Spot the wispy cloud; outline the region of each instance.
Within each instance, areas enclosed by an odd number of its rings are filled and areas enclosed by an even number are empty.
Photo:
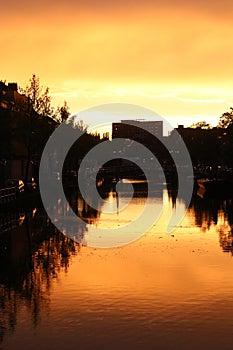
[[[177,99],[183,102],[191,103],[189,102],[196,103],[202,103],[200,104],[205,103],[212,104],[219,103],[223,103],[225,102],[224,99],[199,99],[187,98],[177,97]]]

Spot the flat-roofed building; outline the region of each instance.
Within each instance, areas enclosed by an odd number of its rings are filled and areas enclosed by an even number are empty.
[[[160,138],[163,136],[163,121],[152,121],[130,120],[122,120],[121,122],[115,123],[112,124],[112,138],[121,138],[132,139],[137,140],[143,142],[150,137],[149,133]]]

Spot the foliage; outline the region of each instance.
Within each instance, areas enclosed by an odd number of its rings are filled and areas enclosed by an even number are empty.
[[[39,77],[38,77],[34,74],[33,74],[29,81],[30,84],[26,86],[25,92],[24,92],[27,97],[29,97],[30,101],[30,105],[33,110],[37,112],[39,112],[40,108],[40,102],[41,98],[40,98],[42,90],[41,86],[40,85]]]
[[[227,112],[223,113],[219,120],[218,127],[221,128],[226,128],[230,125],[233,124],[233,107],[230,107],[230,112]]]
[[[88,126],[85,124],[84,124],[83,120],[78,120],[76,116],[73,117],[73,122],[74,128],[79,130],[84,133],[88,132],[87,131]]]
[[[205,121],[202,121],[195,123],[190,126],[190,128],[194,128],[195,129],[197,128],[206,129],[208,130],[213,128],[210,124]]]
[[[46,116],[53,117],[54,113],[54,109],[52,108],[51,103],[52,98],[49,94],[49,90],[48,86],[43,92],[43,88],[40,84],[39,76],[38,78],[34,73],[31,78],[29,80],[29,85],[27,85],[25,89],[21,89],[21,93],[23,93],[28,99],[28,104],[29,104],[27,109],[30,114],[36,113],[44,117]],[[22,107],[20,110],[22,111]]]
[[[49,117],[53,117],[54,111],[52,107],[51,106],[51,101],[52,99],[50,95],[49,94],[49,88],[47,87],[44,93],[40,96],[39,101],[39,114],[40,114],[44,117],[51,116]]]
[[[62,107],[58,106],[55,114],[56,116],[56,120],[57,120],[62,123],[67,121],[70,115],[69,108],[67,103],[64,99],[64,103]]]

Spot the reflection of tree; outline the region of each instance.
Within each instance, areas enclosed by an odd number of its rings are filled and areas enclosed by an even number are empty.
[[[202,199],[196,196],[193,200],[191,207],[194,211],[195,215],[195,225],[201,227],[206,230],[210,229],[211,224],[217,224],[218,218],[218,213],[221,208],[221,203],[219,200],[212,198],[208,198]]]
[[[224,252],[229,252],[233,255],[233,198],[229,198],[224,201],[225,225],[221,225],[219,231],[219,239],[220,245],[222,248]]]
[[[74,237],[76,241],[83,244],[87,227],[87,223],[92,223],[97,221],[101,211],[94,209],[84,201],[79,192],[73,191],[69,195],[71,206],[83,221],[68,228],[69,229],[69,237],[61,233],[53,226],[45,213],[41,208],[32,210],[34,211],[24,213],[25,220],[21,226],[15,227],[0,236],[0,304],[3,311],[0,314],[0,342],[2,341],[5,334],[11,331],[14,331],[20,311],[24,308],[28,309],[31,315],[32,323],[36,326],[40,318],[41,313],[48,310],[49,299],[49,295],[54,278],[59,278],[59,274],[63,271],[66,272],[69,266],[70,259],[80,250],[80,244],[74,242],[70,237]],[[67,204],[58,199],[57,205],[54,209],[57,217],[66,217],[70,214]],[[99,203],[93,203],[97,208]]]
[[[83,226],[86,231],[86,223],[89,224],[95,224],[98,220],[100,216],[100,207],[101,205],[99,199],[95,195],[94,197],[92,191],[88,192],[88,187],[85,193],[85,201],[82,196],[78,190],[71,192],[66,191],[66,195],[68,193],[69,203],[73,210],[79,218],[83,221],[83,225],[81,224],[79,229]],[[77,240],[77,241],[81,243],[84,243],[84,230],[82,236],[82,238],[80,234]],[[102,196],[104,198],[108,197],[106,193],[105,192]],[[98,210],[94,208],[99,208],[99,210]]]
[[[167,183],[168,198],[171,200],[172,204],[172,208],[175,208],[176,207],[176,203],[178,191],[178,187],[173,185],[172,183]]]
[[[231,227],[233,227],[233,200],[232,198],[228,198],[225,202],[225,209],[228,221]]]
[[[46,310],[49,302],[49,292],[53,279],[58,277],[61,270],[66,271],[68,267],[71,256],[77,253],[80,247],[70,239],[59,232],[47,222],[47,217],[41,212],[37,212],[33,217],[27,214],[25,222],[22,226],[5,234],[1,239],[1,244],[6,248],[6,252],[0,255],[0,303],[2,311],[0,315],[0,342],[2,341],[5,333],[14,330],[17,320],[17,316],[22,308],[27,308],[31,312],[32,321],[35,326],[38,322],[42,309]]]
[[[218,229],[219,237],[219,242],[221,247],[224,252],[231,253],[233,256],[233,235],[232,230],[229,230],[229,227],[220,227],[219,231]]]
[[[231,198],[207,197],[205,197],[202,199],[197,196],[193,198],[190,209],[194,211],[195,219],[195,225],[201,227],[203,231],[209,230],[211,225],[213,224],[217,226],[216,229],[219,235],[219,242],[221,247],[224,252],[230,252],[233,256],[233,199]]]

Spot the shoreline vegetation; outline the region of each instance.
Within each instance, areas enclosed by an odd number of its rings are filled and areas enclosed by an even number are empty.
[[[63,174],[58,174],[67,188],[77,183],[77,175],[80,163],[87,152],[100,142],[105,141],[111,142],[106,134],[102,139],[98,133],[88,133],[83,121],[70,114],[68,105],[65,100],[63,106],[53,107],[51,103],[52,99],[49,93],[49,88],[43,89],[37,76],[34,73],[25,89],[18,88],[17,83],[7,83],[0,80],[0,110],[1,124],[0,135],[1,139],[0,152],[0,189],[6,188],[6,179],[22,179],[26,185],[33,177],[38,184],[40,159],[45,145],[52,132],[64,121],[68,126],[82,131],[83,135],[71,148],[67,156],[63,169]],[[193,165],[195,185],[204,187],[207,192],[218,187],[233,187],[233,106],[229,112],[225,112],[220,116],[218,124],[215,128],[205,121],[201,121],[188,127],[180,125],[176,129],[188,149]],[[165,151],[157,141],[145,140],[144,145],[149,148],[159,161],[166,177],[166,182],[170,182],[174,187],[177,183],[177,176],[172,159],[172,153],[178,150],[169,148],[174,134],[173,130],[168,137],[163,137],[167,149]],[[98,174],[97,183],[109,182],[124,178],[143,178],[143,172],[131,164],[116,160],[111,163],[105,164]],[[25,193],[19,196],[12,196],[12,202],[21,204],[25,201],[38,195],[38,189],[32,193],[28,191],[25,184]],[[91,168],[96,166],[94,159],[89,170],[92,177]],[[152,181],[156,181],[155,174],[151,174]],[[10,205],[3,202],[0,207]],[[138,141],[136,136],[133,140]]]

